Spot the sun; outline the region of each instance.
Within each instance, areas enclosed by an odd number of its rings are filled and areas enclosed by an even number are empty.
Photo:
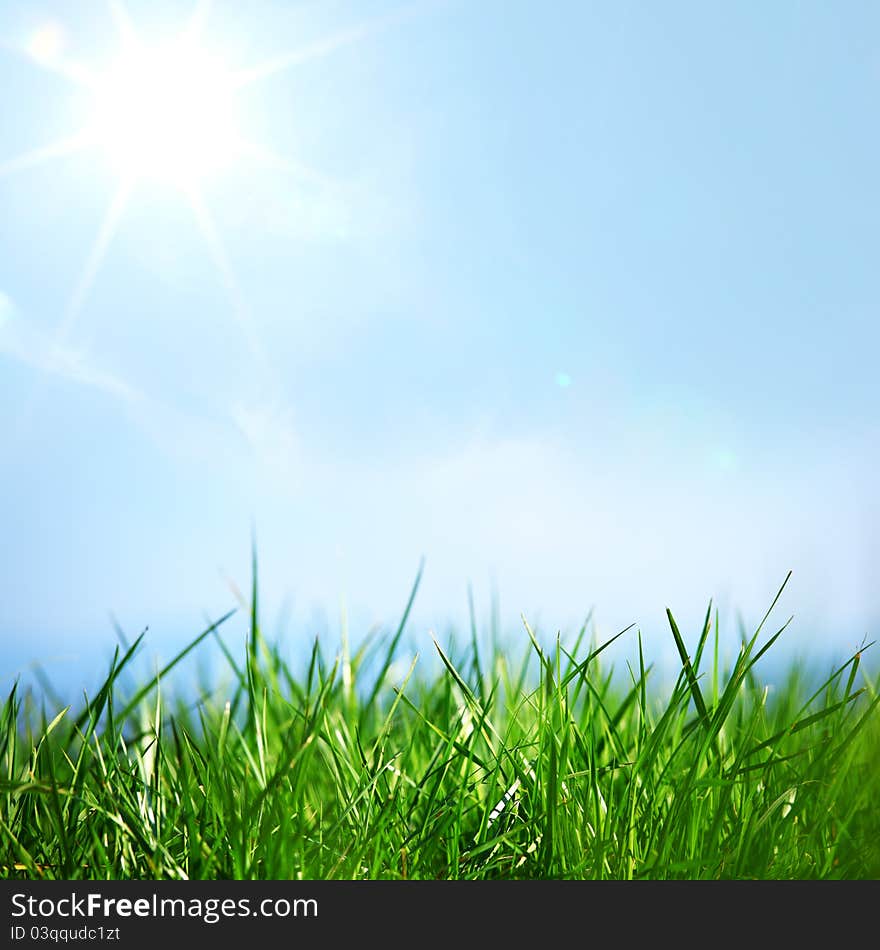
[[[242,294],[207,200],[211,190],[203,186],[241,160],[285,175],[293,182],[323,177],[303,164],[277,155],[271,147],[246,139],[241,128],[246,111],[240,99],[249,90],[312,59],[320,59],[406,17],[406,10],[360,23],[318,42],[294,48],[247,68],[232,69],[204,43],[208,21],[212,18],[213,0],[193,0],[192,12],[166,34],[172,38],[156,44],[149,42],[130,15],[125,0],[106,0],[118,37],[116,58],[105,68],[67,57],[70,36],[62,24],[52,20],[41,25],[19,46],[0,37],[0,50],[17,49],[36,66],[85,91],[91,107],[86,123],[72,134],[8,159],[0,158],[0,179],[87,151],[110,167],[115,184],[109,197],[107,209],[55,331],[54,342],[58,346],[72,330],[101,270],[133,192],[146,180],[178,189],[191,211],[250,350],[266,367],[269,360],[252,324],[249,308]]]
[[[132,43],[106,72],[95,77],[93,118],[88,134],[120,177],[134,182],[146,178],[191,189],[230,166],[241,146],[233,77],[219,59],[185,36],[153,47]]]

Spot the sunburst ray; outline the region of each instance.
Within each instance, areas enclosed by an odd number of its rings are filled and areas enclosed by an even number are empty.
[[[250,353],[268,380],[272,381],[274,376],[267,350],[255,330],[251,312],[230,262],[221,236],[203,196],[197,188],[187,190],[187,196],[198,226],[207,246],[230,304],[233,315],[239,326]]]
[[[131,183],[122,181],[118,187],[103,219],[80,278],[60,321],[47,344],[43,366],[51,373],[54,366],[63,366],[70,361],[65,353],[66,340],[79,314],[103,262],[130,194]],[[36,382],[16,415],[16,432],[24,432],[29,428],[45,385],[45,380],[41,379]]]
[[[88,136],[84,132],[32,150],[16,157],[0,162],[0,178],[38,166],[62,158],[70,156],[86,149],[92,144]]]
[[[191,41],[198,41],[203,35],[214,4],[214,0],[196,0],[195,8],[185,30],[185,32]]]
[[[65,309],[64,315],[54,334],[54,347],[62,345],[79,315],[99,273],[131,194],[135,182],[124,178],[117,187],[102,221],[79,280]]]
[[[107,0],[107,4],[111,17],[120,39],[125,46],[129,46],[136,43],[136,32],[133,21],[126,5],[122,0]]]
[[[44,61],[32,59],[42,70],[55,74],[76,85],[84,87],[94,91],[99,85],[99,79],[96,73],[83,64],[74,61],[61,59]]]
[[[234,88],[239,89],[257,83],[309,61],[323,58],[341,48],[358,43],[368,36],[410,18],[421,11],[427,4],[420,0],[388,13],[360,23],[336,33],[331,36],[280,55],[248,69],[241,70],[232,76]]]
[[[297,179],[325,187],[332,187],[340,184],[335,179],[304,163],[285,157],[266,145],[252,141],[239,139],[236,145],[236,151],[241,158],[247,159],[267,169],[278,171]]]

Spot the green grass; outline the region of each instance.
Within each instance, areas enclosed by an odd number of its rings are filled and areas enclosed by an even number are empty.
[[[127,683],[141,640],[117,651],[102,689],[80,706],[40,710],[34,697],[11,690],[0,723],[0,876],[10,878],[374,879],[605,878],[880,878],[880,732],[877,684],[864,674],[859,653],[808,688],[798,666],[770,693],[759,682],[759,663],[781,633],[759,628],[725,669],[720,662],[718,619],[710,609],[698,637],[685,638],[669,614],[670,631],[682,663],[677,682],[662,690],[646,663],[638,630],[628,630],[631,660],[615,671],[606,666],[605,645],[589,643],[586,628],[567,649],[558,641],[547,650],[526,624],[525,650],[481,649],[475,628],[466,646],[436,645],[435,663],[424,657],[398,677],[394,663],[412,601],[395,633],[369,641],[354,655],[326,656],[316,641],[308,663],[296,672],[260,634],[255,583],[244,658],[225,641],[228,618],[210,627],[158,675],[133,688]],[[187,704],[166,698],[167,676],[183,656],[195,648],[221,651],[230,671],[230,687]]]

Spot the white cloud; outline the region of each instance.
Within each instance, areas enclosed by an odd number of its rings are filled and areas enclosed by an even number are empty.
[[[279,402],[234,406],[230,419],[224,421],[189,413],[145,394],[121,377],[98,365],[87,350],[60,344],[48,333],[23,317],[8,296],[0,292],[0,357],[10,359],[44,374],[101,391],[123,403],[132,420],[149,435],[160,448],[177,458],[200,462],[206,459],[229,455],[236,433],[243,436],[259,467],[259,475],[269,476],[287,488],[296,488],[300,474],[300,449],[290,408]]]
[[[420,553],[428,558],[423,600],[430,605],[463,603],[464,586],[469,580],[484,596],[493,582],[507,611],[523,611],[546,629],[570,629],[594,606],[601,633],[610,633],[635,620],[655,650],[672,649],[664,610],[669,605],[688,632],[698,628],[710,597],[721,609],[723,627],[735,642],[740,610],[748,627],[757,624],[790,568],[794,574],[775,616],[796,614],[794,646],[832,626],[837,630],[867,615],[870,593],[855,582],[864,574],[858,540],[864,531],[845,479],[837,469],[802,457],[778,458],[772,468],[765,459],[745,459],[737,471],[682,465],[676,445],[647,447],[641,456],[624,446],[594,440],[582,447],[549,432],[512,439],[484,436],[380,472],[348,465],[344,477],[352,483],[345,504],[353,579],[352,589],[368,601],[385,576],[405,577]],[[322,492],[341,498],[341,473],[327,485],[310,486],[308,497],[320,505]],[[346,538],[339,524],[328,518],[327,532]],[[824,510],[818,502],[824,497],[835,501]]]
[[[46,375],[100,391],[120,402],[131,420],[146,433],[161,450],[172,457],[200,463],[228,453],[231,431],[229,425],[184,412],[143,392],[119,376],[98,365],[86,350],[57,344],[50,335],[22,317],[8,296],[0,292],[0,359],[5,357]]]
[[[58,343],[52,336],[21,316],[8,296],[0,292],[0,354],[43,373],[61,378],[85,386],[98,389],[126,401],[138,401],[143,396],[126,381],[96,365],[87,351]]]
[[[10,318],[13,311],[13,306],[11,300],[7,295],[0,291],[0,328]]]

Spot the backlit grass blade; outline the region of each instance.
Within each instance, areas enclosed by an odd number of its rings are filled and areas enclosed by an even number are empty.
[[[385,652],[382,664],[366,703],[363,708],[368,711],[375,702],[377,697],[385,682],[385,677],[392,664],[397,647],[404,632],[422,579],[424,568],[424,558],[420,564],[405,607],[397,628]]]
[[[236,613],[238,609],[234,608],[225,614],[218,620],[210,625],[195,638],[142,687],[134,695],[128,702],[119,715],[119,719],[125,721],[131,713],[149,693],[153,691],[162,679],[173,669],[203,641]],[[140,641],[140,636],[131,649],[134,650]]]

